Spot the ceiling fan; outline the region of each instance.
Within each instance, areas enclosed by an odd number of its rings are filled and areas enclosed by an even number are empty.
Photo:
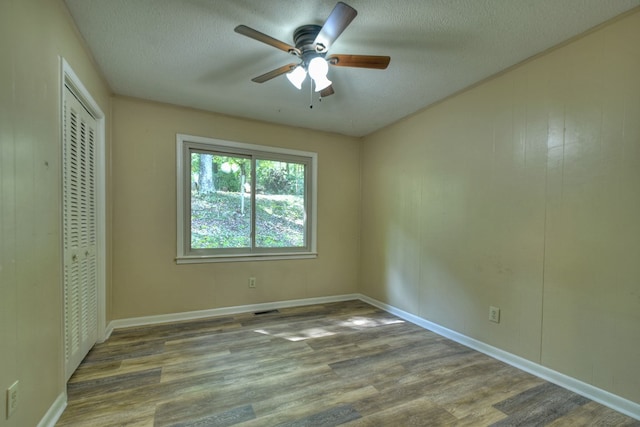
[[[332,83],[327,77],[329,65],[343,67],[352,67],[376,69],[386,69],[390,61],[390,56],[335,54],[326,56],[332,44],[357,15],[357,10],[342,2],[338,2],[323,25],[304,25],[297,28],[293,34],[294,46],[285,43],[244,25],[238,25],[234,30],[238,33],[269,45],[286,52],[299,58],[299,62],[287,64],[252,79],[255,83],[263,83],[285,73],[292,84],[299,90],[308,73],[315,84],[315,92],[320,92],[320,97],[325,97],[334,93]]]

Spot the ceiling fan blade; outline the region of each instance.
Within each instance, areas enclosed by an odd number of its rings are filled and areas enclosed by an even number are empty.
[[[259,76],[252,79],[255,83],[263,83],[274,78],[278,76],[289,72],[299,65],[295,63],[290,63]]]
[[[327,57],[328,63],[334,66],[355,67],[361,68],[382,69],[386,69],[390,61],[390,56],[353,55],[335,54]]]
[[[263,33],[251,28],[244,25],[239,25],[233,30],[238,33],[282,50],[288,53],[292,53],[300,56],[301,52],[295,47],[283,42],[276,39]]]
[[[316,46],[320,45],[324,47],[318,50],[320,52],[325,52],[329,49],[331,45],[345,29],[357,15],[357,11],[350,6],[342,2],[338,2],[325,22],[322,28],[316,37],[314,43]]]
[[[331,84],[330,86],[329,86],[321,91],[320,94],[321,98],[323,98],[331,95],[335,93],[333,88]]]

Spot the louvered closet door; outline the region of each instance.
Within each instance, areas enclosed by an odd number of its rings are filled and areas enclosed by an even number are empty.
[[[68,379],[97,340],[97,269],[96,246],[97,227],[96,214],[96,188],[95,151],[97,122],[65,86],[64,105],[63,144],[63,199],[64,291],[65,313],[65,374]]]

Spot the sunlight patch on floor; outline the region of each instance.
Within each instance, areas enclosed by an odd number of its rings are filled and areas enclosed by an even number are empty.
[[[256,329],[254,332],[261,334],[285,339],[294,342],[336,335],[340,330],[332,331],[327,328],[310,328],[299,331],[271,331],[264,329]],[[361,316],[354,316],[345,321],[336,321],[335,328],[363,329],[402,323],[406,321],[397,318],[377,319]]]
[[[364,328],[375,327],[394,324],[402,323],[406,322],[404,320],[396,318],[384,319],[374,319],[366,317],[356,316],[346,321],[341,322],[341,326],[349,327]]]
[[[297,332],[290,332],[272,333],[267,331],[263,329],[254,330],[254,332],[258,333],[272,336],[285,339],[294,342],[307,340],[309,339],[325,337],[335,335],[335,332],[330,332],[325,329],[321,328],[312,328]]]

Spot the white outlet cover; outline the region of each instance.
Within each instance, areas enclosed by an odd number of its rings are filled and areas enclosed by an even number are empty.
[[[18,389],[19,381],[15,381],[7,390],[6,413],[7,420],[15,411],[18,405]]]
[[[490,306],[489,315],[489,320],[494,322],[499,323],[500,321],[500,308],[496,307]]]

